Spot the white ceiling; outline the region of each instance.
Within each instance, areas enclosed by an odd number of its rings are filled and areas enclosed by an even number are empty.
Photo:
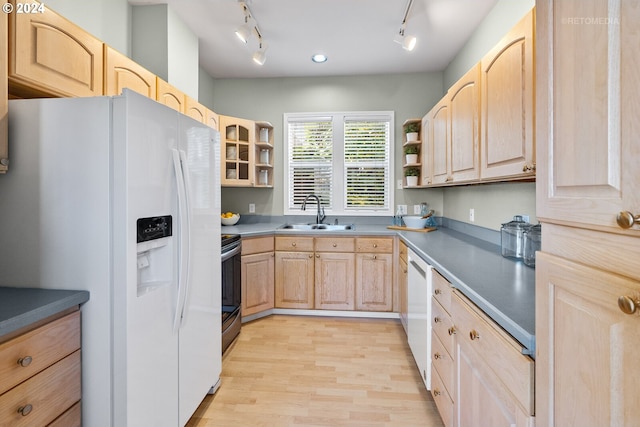
[[[199,39],[200,64],[213,78],[246,78],[357,75],[406,73],[444,70],[498,0],[414,0],[406,25],[406,34],[415,34],[419,40],[413,52],[406,51],[393,40],[400,28],[408,0],[254,0],[248,3],[251,11],[257,22],[267,48],[267,58],[263,67],[252,62],[251,55],[258,47],[256,36],[245,46],[236,37],[233,31],[245,21],[240,3],[236,0],[130,0],[130,4],[169,4],[171,10],[180,17]],[[326,54],[329,59],[324,65],[311,62],[311,55],[318,52]]]

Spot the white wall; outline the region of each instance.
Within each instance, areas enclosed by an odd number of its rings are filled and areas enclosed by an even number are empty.
[[[173,11],[166,3],[156,5],[132,6],[132,58],[141,65],[161,78],[196,100],[198,99],[199,64],[198,38]]]
[[[131,8],[126,0],[44,0],[45,7],[49,8],[58,13],[125,55],[129,56],[131,52],[130,40],[131,18],[130,20]]]

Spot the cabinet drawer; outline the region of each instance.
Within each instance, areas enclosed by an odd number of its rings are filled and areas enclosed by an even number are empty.
[[[454,403],[446,389],[436,369],[432,365],[431,380],[431,393],[435,402],[445,427],[453,427]]]
[[[452,288],[450,282],[434,269],[432,269],[433,274],[432,276],[433,296],[449,314],[451,311],[451,298]]]
[[[81,416],[81,404],[79,401],[52,422],[46,427],[81,427],[82,423]]]
[[[256,238],[242,239],[242,255],[246,255],[253,254],[257,253],[270,252],[274,251],[274,238],[272,235],[267,237],[258,237]]]
[[[458,339],[466,341],[493,371],[520,403],[527,414],[533,415],[534,383],[534,360],[522,354],[522,346],[504,332],[472,303],[456,291],[452,298],[452,316],[456,324]]]
[[[305,251],[312,252],[314,249],[314,243],[312,237],[289,236],[276,236],[275,241],[275,245],[276,251]]]
[[[70,314],[17,337],[0,345],[0,394],[8,390],[80,348],[80,311],[76,311]],[[23,361],[21,366],[19,360]]]
[[[324,238],[315,238],[315,252],[354,252],[355,248],[355,238],[331,237]]]
[[[432,329],[439,338],[447,352],[452,356],[454,355],[455,341],[455,328],[450,316],[435,299],[432,299],[432,320],[433,318]]]
[[[63,412],[81,399],[81,374],[80,351],[78,350],[45,370],[0,396],[0,419],[4,423],[13,427],[46,425],[54,420]],[[26,415],[20,414],[19,409],[28,407],[30,404],[31,412]]]
[[[356,246],[357,252],[378,253],[393,253],[393,238],[356,238]]]
[[[444,345],[440,340],[436,334],[432,332],[432,352],[431,356],[432,360],[432,366],[437,370],[444,385],[449,393],[452,395],[454,383],[454,363],[451,354],[445,349]]]

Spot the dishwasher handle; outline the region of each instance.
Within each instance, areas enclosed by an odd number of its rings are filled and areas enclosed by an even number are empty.
[[[416,261],[412,260],[409,260],[410,264],[421,274],[423,278],[426,278],[427,276],[426,272],[423,269]]]

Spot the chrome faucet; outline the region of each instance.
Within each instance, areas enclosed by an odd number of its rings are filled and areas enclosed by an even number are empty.
[[[302,210],[305,211],[307,202],[310,198],[316,199],[317,207],[316,224],[321,224],[322,222],[326,217],[324,212],[324,208],[321,206],[321,202],[318,196],[314,194],[310,194],[305,197],[305,198],[302,204]]]

